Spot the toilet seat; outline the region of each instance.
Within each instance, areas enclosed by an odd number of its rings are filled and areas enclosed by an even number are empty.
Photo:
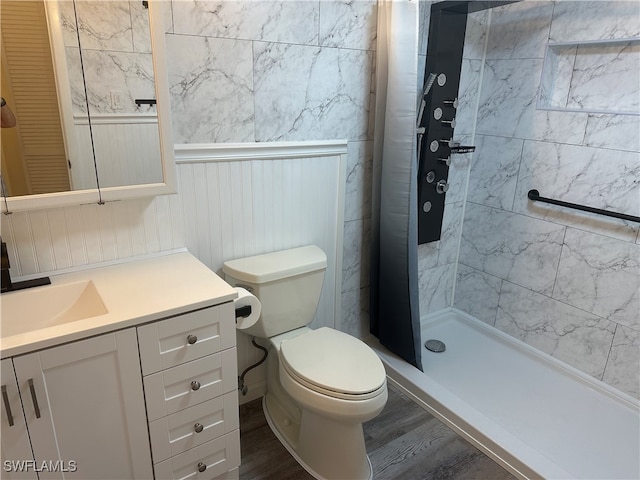
[[[283,340],[280,346],[280,361],[286,372],[295,380],[308,388],[328,396],[349,400],[363,400],[375,397],[386,389],[386,375],[383,364],[375,353],[363,342],[342,332],[327,327],[323,327],[295,337]]]

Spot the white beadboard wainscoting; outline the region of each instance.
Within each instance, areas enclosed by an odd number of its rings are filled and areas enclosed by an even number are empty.
[[[91,115],[91,134],[89,130],[89,123],[86,115],[75,115],[74,120],[79,153],[78,159],[92,159],[95,151],[95,168],[92,162],[72,161],[71,172],[73,185],[75,190],[96,188],[95,174],[97,169],[100,188],[124,185],[135,185],[162,182],[162,168],[158,161],[160,157],[160,142],[157,115],[153,113],[101,113]]]
[[[223,262],[230,259],[285,249],[308,244],[316,244],[326,252],[328,265],[318,309],[312,327],[328,326],[335,327],[341,310],[342,250],[344,199],[346,176],[346,141],[340,142],[306,142],[246,144],[219,144],[213,150],[207,145],[189,144],[176,148],[176,161],[179,165],[178,189],[181,193],[184,214],[181,220],[187,246],[192,253],[220,274]],[[238,373],[261,358],[262,352],[251,345],[250,337],[238,332]],[[241,403],[262,395],[266,386],[266,363],[247,375],[245,382],[249,388],[248,396],[239,398]]]
[[[178,194],[151,198],[21,212],[2,216],[2,238],[8,245],[12,278],[23,279],[121,261],[134,257],[154,255],[185,247],[210,268],[220,274],[223,262],[231,259],[315,243],[327,253],[328,264],[319,306],[312,327],[337,326],[341,310],[342,256],[347,145],[345,141],[175,145]],[[238,333],[239,372],[259,359],[261,352],[251,345],[249,336]],[[265,386],[265,370],[263,365],[246,376],[249,393],[241,402],[261,395]],[[180,282],[180,272],[176,272],[176,282]]]

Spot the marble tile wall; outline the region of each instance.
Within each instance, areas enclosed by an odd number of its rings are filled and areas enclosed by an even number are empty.
[[[544,108],[579,111],[583,110],[600,111],[606,113],[617,113],[640,114],[640,72],[637,67],[640,62],[640,40],[628,40],[618,41],[607,40],[590,43],[550,46],[546,53],[540,97],[538,104]],[[618,86],[613,93],[609,87],[613,82]]]
[[[419,298],[420,312],[421,316],[440,310],[453,304],[453,293],[464,205],[471,161],[471,155],[454,155],[452,159],[448,177],[449,189],[446,195],[441,240],[418,246]],[[474,143],[474,131],[484,49],[487,27],[488,11],[472,13],[468,17],[462,68],[458,98],[459,104],[456,115],[455,140],[466,145]],[[419,92],[424,81],[431,1],[420,1],[420,9],[419,80]]]
[[[262,142],[345,138],[349,140],[346,194],[342,329],[357,336],[368,334],[370,191],[372,162],[374,71],[377,13],[376,0],[259,0],[173,0],[166,10],[168,70],[175,143]]]
[[[527,190],[535,188],[544,196],[640,216],[640,116],[579,111],[552,111],[539,109],[537,102],[545,52],[548,42],[592,42],[640,37],[640,4],[633,2],[528,1],[492,9],[481,79],[475,143],[479,147],[473,156],[464,213],[453,305],[632,396],[640,397],[640,244],[638,224],[531,202],[526,197]],[[584,78],[572,88],[588,99],[591,88],[598,90],[599,99],[604,98],[601,82]],[[609,81],[612,104],[619,85]],[[583,51],[580,62],[589,62],[588,52]],[[629,68],[638,69],[637,59]]]
[[[137,98],[155,98],[154,77],[149,28],[148,12],[139,1],[116,0],[112,1],[78,0],[74,2],[66,1],[60,2],[60,12],[63,40],[65,45],[74,109],[76,113],[86,112],[86,97],[91,113],[134,113],[140,111],[134,101]],[[78,44],[83,52],[81,61]]]

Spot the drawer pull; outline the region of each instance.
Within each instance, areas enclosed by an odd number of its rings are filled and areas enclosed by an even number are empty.
[[[14,421],[12,413],[8,396],[7,391],[6,385],[2,385],[1,389],[2,391],[2,395],[5,408],[8,420],[9,426],[13,426],[14,425]]]
[[[207,468],[206,464],[202,463],[204,462],[199,462],[197,466],[197,468],[200,473],[204,472]]]
[[[198,391],[201,386],[200,382],[194,380],[194,381],[191,382],[191,389],[194,391]]]
[[[187,336],[187,341],[189,345],[192,345],[196,343],[198,339],[197,336],[191,334]]]
[[[197,422],[194,426],[194,430],[196,433],[200,433],[202,432],[204,428],[202,424],[198,423]]]

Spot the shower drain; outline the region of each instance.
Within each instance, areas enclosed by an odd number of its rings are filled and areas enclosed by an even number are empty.
[[[425,342],[425,347],[429,350],[436,353],[440,353],[445,351],[446,347],[445,343],[439,340],[435,339],[430,339]]]

